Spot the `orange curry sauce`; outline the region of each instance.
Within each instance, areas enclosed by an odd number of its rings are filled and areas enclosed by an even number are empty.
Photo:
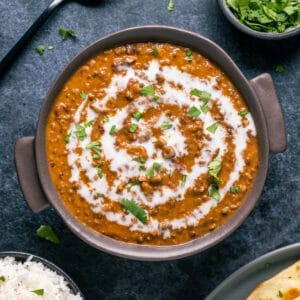
[[[125,242],[158,245],[170,245],[183,243],[209,233],[224,224],[238,209],[253,183],[258,165],[258,145],[253,121],[245,103],[227,76],[205,57],[186,48],[165,43],[141,43],[123,46],[103,52],[89,60],[74,73],[57,96],[47,122],[46,141],[48,164],[53,182],[64,205],[80,222],[100,233]],[[132,200],[146,215],[143,224],[130,209],[125,209],[121,203],[122,199]]]

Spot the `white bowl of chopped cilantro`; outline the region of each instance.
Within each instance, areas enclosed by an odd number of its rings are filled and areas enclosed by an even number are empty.
[[[229,21],[237,28],[243,32],[258,38],[271,40],[282,39],[294,36],[300,33],[300,0],[218,0],[221,9]]]

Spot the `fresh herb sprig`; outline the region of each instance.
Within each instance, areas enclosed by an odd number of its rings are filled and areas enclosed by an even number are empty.
[[[122,199],[121,204],[126,211],[128,211],[144,224],[147,222],[147,215],[145,210],[137,203],[134,200]]]
[[[55,233],[50,225],[41,225],[37,230],[36,232],[39,237],[47,240],[53,243],[58,244],[61,242]]]
[[[239,21],[241,23],[249,27],[254,30],[262,32],[268,32],[279,33],[284,32],[287,28],[296,26],[300,24],[300,4],[299,0],[278,0],[274,1],[260,0],[253,0],[249,1],[241,0],[226,0],[226,4],[232,11]]]

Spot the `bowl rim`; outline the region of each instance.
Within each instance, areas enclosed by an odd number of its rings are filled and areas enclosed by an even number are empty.
[[[39,262],[41,263],[48,268],[64,278],[67,283],[67,284],[70,289],[75,295],[79,294],[82,298],[84,300],[85,298],[83,294],[77,285],[71,277],[63,270],[55,264],[47,259],[31,253],[19,251],[1,251],[0,254],[0,259],[2,258],[9,257],[13,257],[18,261],[20,261],[25,262],[28,258],[32,257],[31,261]]]
[[[72,59],[58,76],[46,96],[40,111],[35,142],[35,151],[38,174],[42,188],[48,200],[62,218],[71,231],[84,241],[94,247],[103,251],[118,256],[138,260],[154,261],[171,260],[193,255],[209,248],[220,242],[238,228],[250,213],[258,200],[263,188],[268,167],[269,147],[266,122],[261,105],[252,87],[239,69],[226,52],[209,39],[192,32],[174,27],[158,25],[151,25],[128,28],[108,35],[96,41],[88,46]],[[48,115],[55,97],[71,74],[86,61],[101,51],[120,45],[142,41],[147,42],[169,42],[193,49],[200,53],[220,67],[227,75],[241,93],[253,116],[258,133],[259,141],[259,168],[252,188],[236,213],[232,216],[230,220],[214,231],[201,237],[182,244],[163,246],[132,244],[113,239],[96,232],[77,221],[67,210],[60,199],[52,182],[48,168],[45,141],[45,131]]]
[[[227,5],[225,0],[218,0],[219,6],[225,16],[230,23],[235,27],[241,31],[252,36],[260,39],[271,40],[279,40],[284,39],[295,36],[299,34],[300,34],[300,23],[298,26],[289,28],[285,31],[281,33],[263,32],[257,31],[239,22],[237,18],[231,10]]]

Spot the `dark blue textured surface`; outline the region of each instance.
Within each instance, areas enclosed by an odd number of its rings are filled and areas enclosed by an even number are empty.
[[[17,250],[30,252],[44,257],[54,262],[68,273],[78,284],[89,299],[203,299],[218,284],[236,269],[255,258],[271,250],[300,241],[300,221],[299,217],[300,205],[299,175],[300,171],[300,123],[299,119],[300,71],[300,37],[283,41],[267,42],[254,39],[238,32],[228,23],[218,9],[216,1],[206,0],[175,1],[176,5],[174,12],[167,12],[168,0],[141,1],[137,0],[106,0],[96,7],[86,7],[74,2],[69,2],[57,11],[24,50],[7,74],[0,82],[0,220],[0,251]],[[149,263],[145,262],[136,262],[114,257],[96,250],[83,243],[69,231],[52,208],[35,216],[25,204],[17,180],[13,159],[13,150],[16,139],[23,136],[34,135],[39,111],[44,97],[54,79],[71,58],[91,42],[109,33],[128,27],[148,24],[162,24],[180,27],[202,34],[216,42],[228,52],[249,80],[263,72],[271,72],[286,119],[288,135],[288,150],[284,153],[271,157],[267,181],[262,195],[256,207],[244,224],[223,242],[204,253],[178,261]],[[0,0],[0,58],[4,55],[49,3],[45,0]],[[55,245],[38,238],[34,232],[43,222],[52,225],[61,239],[61,244]],[[78,40],[68,39],[62,42],[58,32],[59,26],[70,27],[78,33]],[[34,50],[39,44],[54,45],[56,49],[39,56]],[[282,74],[274,73],[273,68],[275,64],[283,64],[287,70]]]

